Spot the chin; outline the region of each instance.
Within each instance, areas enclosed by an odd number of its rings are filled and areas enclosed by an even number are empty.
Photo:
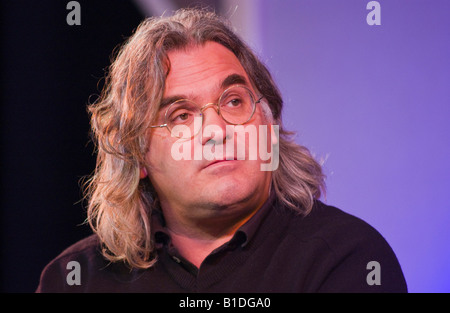
[[[241,184],[237,182],[221,182],[220,186],[216,186],[215,190],[211,194],[215,200],[213,200],[217,205],[222,206],[228,206],[236,204],[240,204],[249,200],[256,195],[257,191],[253,188],[247,184]]]
[[[209,202],[214,204],[219,207],[237,205],[251,205],[253,201],[256,201],[263,196],[264,190],[269,190],[266,187],[271,178],[267,176],[267,172],[261,172],[257,169],[245,167],[240,167],[240,168],[229,173],[227,172],[223,173],[223,175],[214,175],[214,178],[209,177],[208,181],[204,181],[204,185],[208,186],[202,190],[203,197]]]

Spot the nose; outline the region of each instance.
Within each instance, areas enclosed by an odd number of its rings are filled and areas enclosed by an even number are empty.
[[[202,145],[208,144],[224,144],[228,135],[227,134],[226,123],[224,119],[220,116],[219,111],[218,105],[213,103],[209,103],[202,107],[203,120],[201,141]]]

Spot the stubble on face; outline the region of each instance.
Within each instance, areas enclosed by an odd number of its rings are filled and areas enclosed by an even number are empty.
[[[259,160],[234,160],[212,163],[206,160],[174,160],[170,154],[171,148],[175,140],[165,128],[152,130],[150,137],[150,147],[146,157],[149,165],[149,177],[158,195],[167,222],[174,224],[190,224],[197,227],[218,224],[228,224],[233,223],[237,220],[244,220],[258,209],[268,197],[271,176],[270,172],[261,172]],[[245,78],[247,84],[251,88],[247,75],[239,61],[232,52],[219,44],[213,42],[183,50],[171,51],[168,56],[171,63],[171,71],[167,78],[164,98],[177,97],[186,97],[201,105],[212,102],[216,102],[222,91],[221,86],[224,80],[231,75],[239,75]],[[212,107],[204,111],[204,125],[214,124],[226,131],[226,124]],[[258,108],[250,122],[257,126],[265,123],[262,112]],[[192,148],[196,145],[203,146],[208,143],[208,138],[199,139],[194,137],[191,142]]]

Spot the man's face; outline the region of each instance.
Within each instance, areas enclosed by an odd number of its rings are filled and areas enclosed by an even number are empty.
[[[164,215],[177,220],[204,221],[234,219],[244,217],[260,207],[267,198],[272,174],[268,171],[261,171],[261,159],[249,160],[249,149],[256,149],[258,147],[246,145],[245,160],[236,158],[237,151],[226,150],[226,142],[237,138],[237,133],[227,131],[227,124],[218,114],[215,106],[210,106],[203,111],[202,131],[210,124],[224,133],[223,139],[217,140],[214,133],[207,135],[199,135],[184,141],[183,146],[190,145],[192,158],[177,160],[173,157],[173,145],[184,140],[171,136],[167,128],[153,128],[150,132],[149,150],[146,156],[149,177],[159,197]],[[184,98],[195,101],[199,107],[209,103],[215,103],[226,88],[238,84],[247,86],[255,97],[259,98],[252,86],[244,69],[233,53],[218,43],[208,42],[201,46],[193,46],[183,50],[175,50],[168,54],[171,66],[167,79],[163,99],[170,99]],[[194,151],[200,151],[206,146],[213,144],[215,148],[222,145],[223,157],[221,161],[203,159],[199,160],[194,157]],[[268,125],[260,106],[256,103],[256,110],[252,118],[245,126],[252,125],[259,131],[259,125]],[[162,108],[154,125],[163,124],[166,108]],[[259,136],[268,136],[258,132]]]

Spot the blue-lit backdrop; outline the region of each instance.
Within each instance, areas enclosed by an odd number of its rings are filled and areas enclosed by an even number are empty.
[[[298,131],[297,142],[307,146],[320,159],[324,160],[328,190],[326,202],[364,219],[380,231],[395,251],[403,269],[410,292],[450,292],[450,136],[450,1],[398,0],[380,1],[381,25],[368,25],[366,18],[371,11],[366,8],[367,0],[328,1],[299,0],[281,1],[261,0],[258,9],[258,50],[273,74],[284,96],[285,103],[284,120],[285,127]]]

